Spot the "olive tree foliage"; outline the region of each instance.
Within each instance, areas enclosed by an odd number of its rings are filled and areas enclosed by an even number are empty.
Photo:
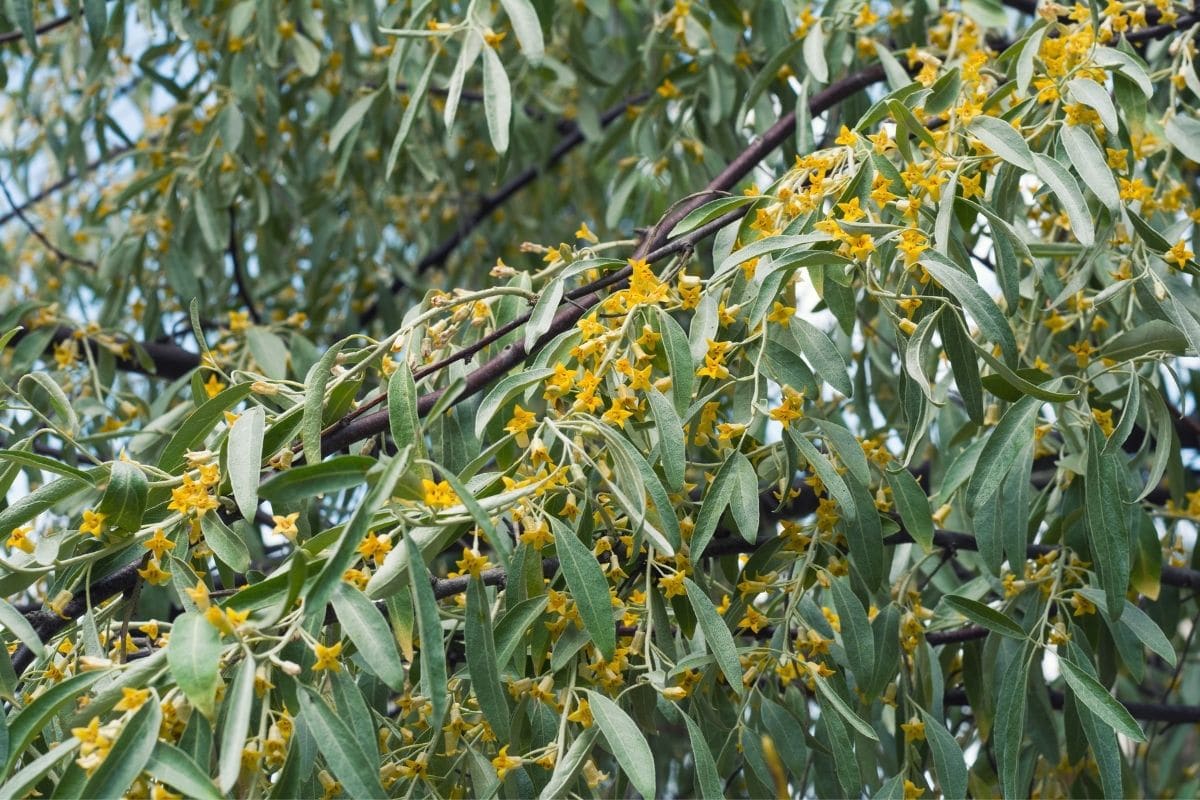
[[[1196,12],[1178,2],[1038,3],[1029,0],[761,2],[170,0],[6,0],[0,21],[2,235],[0,398],[0,796],[377,797],[1194,796],[1200,685],[1192,639],[1200,608],[1193,546],[1200,509],[1195,355],[1199,355]]]

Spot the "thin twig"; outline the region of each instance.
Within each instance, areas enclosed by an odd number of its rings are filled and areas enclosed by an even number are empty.
[[[6,182],[0,179],[0,189],[11,208],[12,212],[39,242],[62,262],[71,263],[95,270],[98,264],[90,260],[78,258],[64,251],[48,239],[24,213],[24,208],[18,205],[9,191]]]

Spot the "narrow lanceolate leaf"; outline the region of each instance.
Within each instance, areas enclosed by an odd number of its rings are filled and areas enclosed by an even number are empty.
[[[974,119],[968,128],[969,132],[981,141],[993,152],[1001,158],[1027,172],[1036,172],[1033,155],[1021,134],[1006,121],[990,116],[979,116]]]
[[[834,578],[830,583],[830,588],[833,595],[834,605],[840,621],[842,641],[850,667],[860,688],[867,685],[873,674],[875,665],[874,639],[871,627],[865,609],[844,578]]]
[[[158,741],[145,767],[146,771],[158,781],[172,787],[186,796],[198,800],[219,800],[224,796],[212,782],[206,771],[202,770],[192,757],[177,747],[165,741]]]
[[[660,392],[653,387],[647,392],[659,439],[659,455],[668,490],[679,491],[683,486],[686,468],[686,451],[685,434],[679,417],[670,401]]]
[[[231,386],[207,401],[193,411],[177,429],[161,453],[158,464],[159,468],[169,473],[177,474],[184,464],[186,451],[195,449],[209,435],[224,413],[249,394],[253,384],[247,382]]]
[[[173,624],[167,650],[167,658],[172,677],[191,703],[206,716],[212,718],[218,679],[218,666],[221,650],[220,636],[216,628],[199,613],[190,612],[177,617]]]
[[[731,688],[740,695],[743,691],[742,672],[735,643],[727,625],[703,590],[689,578],[684,578],[684,584],[688,598],[704,636],[707,645],[714,655],[716,661]]]
[[[503,153],[508,149],[512,107],[511,86],[503,65],[494,49],[490,47],[483,47],[484,101],[485,115],[490,137],[494,148],[499,153]]]
[[[1103,452],[1104,437],[1097,424],[1089,426],[1087,462],[1085,480],[1085,509],[1089,543],[1092,550],[1094,567],[1107,600],[1106,606],[1110,618],[1115,621],[1120,618],[1123,610],[1130,572],[1130,549],[1126,515],[1123,499],[1124,455],[1118,452]]]
[[[1145,734],[1127,709],[1109,694],[1107,690],[1094,678],[1067,659],[1060,659],[1059,663],[1066,682],[1090,711],[1116,731],[1137,742],[1146,742]]]
[[[600,734],[600,728],[594,725],[585,730],[572,742],[565,755],[557,760],[550,780],[539,795],[540,800],[557,800],[568,795],[567,791],[583,768],[595,742]]]
[[[33,627],[21,613],[4,599],[0,597],[0,626],[10,632],[36,656],[41,657],[45,654],[44,645]],[[2,757],[0,757],[0,763],[4,763]]]
[[[829,70],[825,55],[825,36],[821,25],[818,21],[808,33],[805,39],[803,47],[803,58],[808,71],[816,82],[822,84],[827,82],[829,78]]]
[[[960,302],[965,310],[972,316],[987,339],[1000,346],[1005,361],[1012,365],[1017,363],[1017,346],[1009,323],[992,298],[980,285],[973,275],[968,275],[948,260],[936,253],[931,252],[919,262],[936,281]]]
[[[590,709],[596,724],[600,729],[610,750],[632,785],[645,798],[656,797],[655,759],[640,728],[627,713],[606,696],[590,690],[585,690],[588,697]]]
[[[1000,680],[997,697],[995,721],[991,733],[991,743],[994,751],[1004,797],[1019,797],[1025,794],[1018,785],[1020,748],[1024,733],[1027,698],[1027,683],[1030,664],[1029,655],[1031,644],[1027,646],[1013,658]]]
[[[240,414],[231,428],[228,441],[228,471],[235,500],[244,520],[253,521],[257,508],[265,417],[265,410],[260,406],[254,406]]]
[[[1165,124],[1165,132],[1169,143],[1178,150],[1191,161],[1200,163],[1200,121],[1186,113],[1173,115]]]
[[[356,588],[344,581],[335,590],[332,597],[332,604],[339,622],[371,670],[388,686],[400,692],[405,682],[405,674],[394,637],[379,609]]]
[[[1095,243],[1095,232],[1093,220],[1078,184],[1066,169],[1057,161],[1040,153],[1035,153],[1036,173],[1057,197],[1067,215],[1076,238],[1083,247],[1092,247]]]
[[[249,550],[242,537],[222,521],[219,515],[210,513],[201,517],[201,529],[206,543],[212,550],[216,557],[237,572],[245,572],[249,567],[251,562]]]
[[[309,370],[306,376],[300,437],[306,464],[310,466],[318,464],[321,460],[321,435],[326,389],[331,376],[331,372],[342,346],[341,341],[325,352],[317,362]]]
[[[475,424],[476,437],[482,437],[493,416],[510,400],[527,387],[540,382],[553,374],[554,369],[542,368],[543,369],[528,370],[510,375],[499,381],[483,400],[476,413]]]
[[[254,659],[246,655],[238,667],[232,683],[228,688],[222,703],[224,708],[219,763],[218,784],[222,792],[229,793],[236,783],[241,770],[241,758],[249,730],[254,701],[255,667]]]
[[[1010,407],[990,434],[977,462],[967,489],[970,512],[974,514],[991,502],[1008,471],[1022,449],[1029,446],[1032,439],[1034,423],[1043,401],[1032,397],[1023,397]]]
[[[582,543],[574,531],[556,517],[552,517],[555,545],[561,568],[584,625],[596,646],[607,659],[611,659],[615,650],[615,626],[608,582],[595,556],[590,549]]]
[[[1120,208],[1121,201],[1117,184],[1112,172],[1107,165],[1105,156],[1091,134],[1082,127],[1066,126],[1061,129],[1060,138],[1070,160],[1084,183],[1108,209],[1115,211]]]
[[[354,101],[339,119],[330,132],[329,143],[329,151],[334,152],[346,136],[359,125],[364,117],[380,94],[380,90],[376,90]]]
[[[931,550],[933,545],[933,523],[929,500],[922,488],[908,469],[885,470],[885,476],[898,512],[906,530],[913,538],[927,552]]]
[[[98,800],[118,799],[127,796],[130,786],[146,765],[156,745],[162,718],[162,710],[156,697],[152,695],[124,725],[104,760],[89,777],[81,796]]]
[[[128,532],[133,531],[140,527],[146,506],[149,489],[146,477],[140,467],[125,461],[113,461],[109,482],[97,509],[106,516],[106,524],[118,530]]]
[[[527,352],[532,353],[536,343],[550,328],[560,305],[565,287],[565,281],[560,279],[551,282],[542,292],[530,313],[530,317],[525,326],[525,332],[524,345]]]
[[[388,382],[388,413],[389,427],[393,440],[400,446],[411,444],[414,448],[414,457],[423,459],[425,450],[419,419],[417,405],[417,391],[413,375],[405,357],[400,362]]]
[[[378,772],[368,755],[363,752],[347,723],[338,718],[315,689],[303,685],[300,695],[301,713],[313,734],[320,752],[333,775],[343,786],[347,795],[354,797],[373,798],[389,796],[379,782]],[[350,721],[350,724],[362,724],[362,721]]]
[[[1000,612],[980,602],[964,597],[956,595],[947,595],[942,599],[951,607],[972,621],[996,633],[1018,639],[1026,639],[1026,633],[1018,624]]]
[[[966,797],[968,774],[962,750],[954,738],[940,721],[926,712],[922,711],[926,740],[929,744],[935,771],[944,797],[948,800],[955,800]]]
[[[423,696],[430,698],[433,710],[432,719],[438,721],[443,719],[448,707],[446,658],[437,603],[430,581],[430,576],[418,546],[412,538],[404,537],[403,544],[408,550],[409,557],[407,563],[420,643],[421,689]]]
[[[870,725],[855,713],[842,697],[822,678],[816,678],[815,685],[818,693],[823,703],[828,703],[838,714],[844,720],[864,736],[874,741],[878,741],[878,736]]]
[[[1075,100],[1084,104],[1096,111],[1107,133],[1117,134],[1119,127],[1119,118],[1111,97],[1105,88],[1090,78],[1074,78],[1067,83],[1068,92]]]
[[[540,60],[544,55],[544,41],[540,21],[530,0],[501,0],[501,4],[507,14],[523,53],[525,57],[533,61]]]
[[[704,800],[720,800],[724,797],[723,790],[723,782],[708,744],[699,725],[686,714],[681,714],[687,727],[695,764],[696,776],[700,791],[700,797]]]
[[[1187,339],[1177,326],[1163,320],[1147,320],[1146,322],[1126,330],[1109,340],[1099,351],[1100,356],[1117,361],[1131,360],[1154,353],[1184,354],[1188,347]]]
[[[495,649],[491,614],[482,581],[474,577],[468,586],[465,628],[465,644],[467,665],[472,687],[484,716],[501,742],[507,742],[509,730],[509,711],[505,693],[501,683]]]

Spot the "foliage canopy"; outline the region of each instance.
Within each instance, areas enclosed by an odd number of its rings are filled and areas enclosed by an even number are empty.
[[[1199,611],[1194,522],[1200,515],[1195,388],[1200,341],[1196,12],[1170,0],[1035,6],[1030,0],[757,2],[247,0],[7,2],[0,23],[5,211],[0,276],[0,625],[0,796],[378,797],[445,796],[1195,796],[1200,683],[1191,644]]]

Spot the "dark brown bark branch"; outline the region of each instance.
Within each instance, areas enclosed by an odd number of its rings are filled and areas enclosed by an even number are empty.
[[[75,14],[67,14],[40,25],[35,28],[35,34],[39,35],[47,33],[65,25],[69,23],[75,18]],[[24,37],[23,32],[19,29],[17,29],[0,34],[0,45],[23,39]]]
[[[1177,705],[1171,704],[1131,702],[1118,699],[1134,718],[1146,721],[1163,722],[1181,724],[1200,722],[1200,706]],[[960,706],[970,706],[965,690],[959,689],[951,689],[945,693],[944,700],[946,704]],[[1062,710],[1065,699],[1063,693],[1049,688],[1049,697],[1052,707],[1057,710]]]
[[[9,190],[6,182],[0,179],[0,189],[11,209],[11,214],[16,216],[30,234],[57,258],[63,263],[71,263],[94,270],[97,268],[97,264],[93,261],[71,255],[53,243],[34,223],[24,212],[24,207],[17,204]]]

